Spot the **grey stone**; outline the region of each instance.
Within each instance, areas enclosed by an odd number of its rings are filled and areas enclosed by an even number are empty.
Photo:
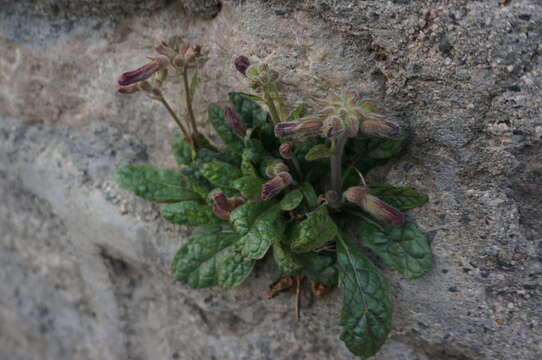
[[[207,103],[225,104],[228,90],[249,91],[243,77],[234,70],[232,61],[239,54],[268,63],[280,73],[291,104],[306,100],[311,108],[330,90],[350,90],[378,99],[389,113],[414,132],[406,154],[372,176],[394,184],[411,186],[429,195],[430,203],[409,213],[431,237],[434,254],[434,272],[411,282],[389,271],[395,309],[392,335],[376,359],[514,359],[536,360],[542,351],[541,316],[542,267],[541,176],[542,4],[531,0],[496,2],[311,0],[225,1],[0,1],[0,285],[0,359],[354,359],[339,340],[340,291],[311,306],[305,304],[299,324],[293,320],[291,293],[266,301],[265,292],[272,279],[265,263],[241,286],[227,293],[216,289],[192,290],[169,279],[169,263],[190,230],[168,224],[157,216],[157,207],[116,188],[111,174],[122,164],[142,161],[165,167],[174,167],[168,141],[176,126],[158,104],[139,95],[123,96],[116,93],[115,76],[144,63],[155,41],[178,42],[181,38],[204,45],[210,57],[200,73],[202,86],[195,107],[201,128],[210,133],[205,117]],[[177,109],[185,110],[171,86],[165,90]],[[454,47],[443,54],[442,39]]]

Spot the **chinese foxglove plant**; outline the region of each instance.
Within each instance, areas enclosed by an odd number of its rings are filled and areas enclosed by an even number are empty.
[[[242,283],[251,273],[257,261],[271,254],[281,276],[271,287],[268,298],[293,287],[297,288],[296,313],[299,317],[299,296],[304,280],[308,281],[311,292],[320,299],[337,285],[342,291],[344,299],[340,320],[342,329],[340,337],[352,353],[363,358],[374,355],[385,341],[391,328],[392,307],[387,279],[364,252],[371,251],[386,265],[408,279],[419,277],[431,270],[431,250],[427,238],[404,212],[427,202],[427,197],[410,188],[366,183],[363,177],[373,168],[382,165],[400,153],[407,133],[380,113],[375,101],[359,99],[354,93],[331,94],[306,114],[306,105],[290,108],[280,92],[280,75],[266,64],[251,64],[248,58],[240,55],[233,64],[256,94],[233,92],[228,94],[232,105],[223,109],[211,103],[208,109],[208,119],[229,151],[219,151],[198,129],[192,105],[197,86],[197,70],[204,58],[202,48],[183,42],[177,51],[163,42],[154,47],[158,55],[145,65],[118,78],[119,92],[124,94],[143,93],[162,103],[180,129],[180,136],[172,138],[172,152],[179,166],[176,170],[160,169],[143,164],[130,164],[119,169],[115,177],[118,185],[145,199],[162,203],[160,214],[170,223],[197,227],[175,255],[171,268],[174,278],[194,288],[219,286],[227,290]],[[161,90],[162,83],[181,77],[187,113],[184,119],[172,109]]]

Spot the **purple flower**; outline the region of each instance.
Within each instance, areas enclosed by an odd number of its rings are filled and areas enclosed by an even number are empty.
[[[249,66],[250,66],[250,62],[248,58],[245,56],[239,56],[235,59],[234,64],[236,69],[241,73],[246,76],[246,71]]]
[[[212,207],[213,213],[219,218],[225,220],[229,220],[229,215],[235,208],[244,203],[243,199],[239,197],[226,198],[223,192],[214,192],[211,196],[213,202]]]
[[[294,182],[291,176],[288,172],[282,172],[278,174],[273,178],[262,186],[261,199],[264,200],[269,200],[277,195],[285,189]]]
[[[279,152],[282,158],[289,160],[293,158],[293,143],[291,142],[284,142],[286,143],[282,143],[279,148]]]
[[[390,121],[381,121],[373,119],[364,120],[361,124],[361,128],[362,132],[368,135],[374,135],[386,138],[395,139],[400,138],[400,127],[396,124]]]
[[[405,217],[403,213],[376,197],[368,193],[368,189],[366,187],[358,186],[348,188],[343,194],[343,197],[348,201],[357,205],[377,219],[396,227],[400,226],[404,223]]]
[[[276,125],[274,130],[276,137],[280,138],[287,137],[303,138],[320,134],[322,127],[322,121],[316,117],[306,118],[297,121],[283,122]]]
[[[118,90],[119,93],[124,94],[130,94],[135,93],[141,91],[145,91],[149,92],[152,91],[152,86],[146,81],[143,81],[125,86],[121,86]]]
[[[152,61],[148,63],[135,70],[128,72],[122,74],[117,80],[120,86],[124,86],[132,84],[147,79],[159,70],[164,69],[168,66],[170,62],[168,57],[164,55],[160,55],[150,60]]]
[[[239,119],[234,111],[230,107],[226,107],[225,111],[225,115],[227,120],[230,127],[233,131],[236,134],[241,137],[244,137],[246,132],[244,128],[242,126]]]

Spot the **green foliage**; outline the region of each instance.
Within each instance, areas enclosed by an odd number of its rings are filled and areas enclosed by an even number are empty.
[[[345,237],[342,235],[338,237],[337,248],[337,263],[339,275],[339,286],[342,290],[343,296],[343,306],[340,318],[340,324],[342,328],[340,338],[352,353],[358,356],[366,358],[376,354],[385,341],[391,329],[392,306],[389,297],[389,287],[388,283],[379,269]]]
[[[384,184],[385,185],[371,185],[369,191],[372,194],[378,196],[382,200],[400,210],[408,210],[422,205],[428,201],[427,195],[421,194],[410,188],[406,187],[396,187]]]
[[[295,209],[300,204],[303,199],[303,193],[300,189],[296,189],[286,194],[280,203],[280,208],[285,211],[290,211]]]
[[[241,171],[236,167],[227,163],[218,161],[214,161],[205,163],[201,167],[201,171],[204,177],[210,182],[215,185],[222,187],[232,187],[232,182],[242,176]]]
[[[323,158],[328,158],[334,155],[334,151],[331,148],[324,144],[317,144],[309,150],[307,154],[305,155],[305,159],[309,161],[315,160]]]
[[[277,203],[273,201],[257,201],[253,202],[249,202],[236,208],[230,215],[230,220],[235,230],[242,236],[240,240],[240,250],[242,255],[248,259],[261,259],[273,243],[281,241],[284,230],[284,224],[281,219],[281,210]]]
[[[238,115],[242,124],[246,129],[258,127],[269,127],[269,124],[267,120],[268,114],[250,97],[246,94],[235,92],[231,92],[228,94],[231,102],[234,106],[235,111]]]
[[[305,104],[301,103],[303,104],[301,104],[294,108],[288,116],[286,120],[287,121],[294,121],[303,116],[305,112]]]
[[[184,141],[182,137],[177,136],[172,139],[171,144],[171,149],[174,156],[178,164],[185,164],[189,165],[192,161],[193,157],[192,156],[192,149],[189,144]]]
[[[379,227],[364,221],[360,221],[357,226],[363,245],[367,247],[380,257],[386,265],[402,274],[407,279],[413,279],[423,275],[430,271],[432,266],[432,254],[430,245],[427,238],[418,228],[415,223],[411,221],[407,221],[400,227],[383,226]]]
[[[168,203],[190,200],[196,200],[201,199],[200,195],[183,187],[181,175],[177,171],[156,168],[148,165],[140,164],[133,164],[124,166],[118,169],[115,175],[115,179],[121,188],[131,191],[138,196],[148,200],[159,202]]]
[[[218,285],[227,290],[241,283],[251,272],[254,266],[254,262],[245,260],[237,251],[240,236],[233,231],[229,225],[215,225],[196,229],[186,243],[178,251],[171,265],[172,272],[175,279],[184,283],[193,288],[200,288]]]
[[[338,277],[338,271],[336,265],[336,256],[333,254],[318,253],[314,252],[308,252],[310,253],[298,254],[296,257],[297,261],[302,265],[302,272],[310,279],[314,281],[331,287],[337,285]]]
[[[288,274],[294,274],[300,271],[303,266],[293,253],[292,253],[279,241],[274,243],[272,248],[274,259],[276,263],[283,273]]]
[[[217,106],[218,105],[210,104],[208,111],[208,117],[209,121],[212,125],[220,137],[232,152],[239,154],[243,150],[243,145],[242,141],[231,129],[225,117],[224,110]]]
[[[244,176],[232,181],[231,186],[235,189],[239,191],[245,198],[251,199],[260,195],[262,185],[266,182],[258,176]]]
[[[294,225],[289,237],[292,250],[296,252],[307,252],[322,246],[333,239],[337,233],[337,227],[335,223],[328,214],[327,208],[325,206],[321,206],[314,211],[307,213],[307,218],[299,224]]]
[[[220,223],[222,221],[216,217],[215,217],[210,206],[196,201],[184,201],[178,203],[163,205],[160,210],[160,215],[173,224],[195,226]]]

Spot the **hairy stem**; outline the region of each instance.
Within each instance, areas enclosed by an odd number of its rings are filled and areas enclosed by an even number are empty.
[[[264,89],[264,96],[266,104],[268,107],[270,111],[273,124],[277,125],[281,121],[276,108],[273,100],[269,93],[269,89]]]
[[[192,106],[192,100],[193,100],[191,96],[189,83],[188,80],[188,70],[185,65],[185,67],[183,73],[183,79],[185,91],[185,98],[187,109],[188,109],[189,119],[191,125],[194,133],[194,137],[197,138],[198,136],[198,131]]]
[[[296,171],[302,183],[303,179],[303,173],[301,169],[300,164],[297,158],[296,158],[294,154],[291,160],[292,164],[293,164]]]
[[[337,136],[335,147],[335,154],[331,157],[330,161],[331,173],[331,190],[335,191],[339,199],[340,197],[342,186],[342,177],[341,173],[342,169],[342,158],[344,151],[344,147],[348,138],[344,135]],[[336,208],[340,206],[340,199],[339,200],[329,205]]]
[[[174,120],[175,121],[185,137],[187,138],[191,138],[190,135],[184,126],[181,122],[179,118],[173,110],[170,105],[164,97],[160,98],[161,103],[165,106],[167,110],[170,115]]]

